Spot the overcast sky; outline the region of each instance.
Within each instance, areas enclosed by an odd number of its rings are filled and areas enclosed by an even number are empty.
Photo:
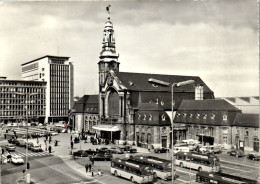
[[[99,54],[101,50],[104,25],[107,19],[106,5],[111,4],[111,20],[114,25],[117,52],[119,53],[120,71],[129,72],[200,76],[210,89],[214,91],[216,97],[249,96],[259,95],[258,33],[258,9],[256,0],[203,0],[191,1],[187,0],[171,1],[150,1],[116,1],[106,2],[102,1],[54,2],[5,2],[0,4],[0,76],[5,76],[9,79],[21,79],[21,64],[46,55],[68,56],[74,64],[75,78],[75,87],[74,94],[78,96],[98,93],[98,70]]]

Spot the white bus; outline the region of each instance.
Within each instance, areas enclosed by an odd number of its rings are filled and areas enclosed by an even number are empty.
[[[175,160],[177,166],[198,170],[200,173],[200,171],[215,172],[221,172],[220,162],[217,156],[216,155],[204,154],[192,152],[179,152],[175,154],[176,159]]]
[[[154,177],[155,178],[160,178],[164,180],[167,180],[172,178],[172,165],[170,161],[166,159],[162,159],[157,157],[151,156],[144,156],[139,155],[135,156],[130,156],[129,160],[133,161],[131,162],[135,162],[138,164],[143,164],[151,167]]]
[[[116,158],[111,160],[111,173],[115,175],[115,176],[119,176],[130,180],[131,182],[136,183],[149,183],[153,182],[154,178],[153,174],[150,168],[147,166],[141,164],[137,164],[133,163],[127,159],[124,159]]]

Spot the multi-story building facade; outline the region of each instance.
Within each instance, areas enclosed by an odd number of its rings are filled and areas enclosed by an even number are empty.
[[[171,83],[181,82],[187,80],[195,80],[194,85],[184,86],[174,89],[175,97],[175,101],[174,112],[180,104],[182,99],[190,99],[199,98],[214,99],[214,94],[204,82],[198,76],[187,76],[167,75],[155,74],[139,73],[119,72],[119,66],[120,64],[118,60],[119,56],[116,50],[113,25],[108,16],[108,20],[105,24],[103,35],[103,43],[102,50],[100,54],[99,69],[99,106],[100,124],[93,127],[100,134],[102,138],[119,140],[119,142],[127,140],[128,143],[134,143],[143,147],[148,147],[148,145],[154,145],[154,147],[167,147],[171,144],[170,134],[171,116],[171,87],[158,85],[151,82],[151,79],[157,79]],[[181,132],[186,128],[180,127],[175,127],[176,132]],[[201,94],[201,88],[203,88],[203,94]]]
[[[8,122],[12,122],[33,121],[37,121],[43,123],[45,119],[46,113],[46,87],[47,83],[43,81],[33,81],[11,80],[7,80],[3,77],[0,81],[0,121],[7,123]]]
[[[22,64],[22,79],[30,81],[43,81],[47,82],[46,97],[46,117],[45,122],[56,122],[61,120],[68,121],[68,111],[72,108],[73,104],[74,93],[73,64],[69,61],[69,57],[51,56],[48,55],[43,57],[30,61],[26,63]]]
[[[100,123],[98,111],[98,95],[85,95],[76,102],[75,103],[72,110],[73,111],[74,121],[78,123],[75,123],[75,130],[81,132],[87,132],[94,133],[95,131],[93,128],[93,126],[97,125]]]
[[[214,145],[212,144],[221,145],[228,149],[232,146],[247,151],[253,151],[251,150],[259,151],[259,139],[260,135],[259,130],[259,114],[244,114],[237,108],[224,100],[183,100],[180,106],[177,111],[174,121],[177,124],[183,124],[187,127],[187,131],[185,133],[187,139],[193,139],[198,140],[205,144]]]

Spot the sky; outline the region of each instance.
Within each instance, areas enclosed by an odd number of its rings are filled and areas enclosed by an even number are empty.
[[[151,73],[177,75],[199,76],[207,84],[210,89],[214,91],[215,97],[228,97],[259,96],[258,12],[258,8],[256,0],[165,0],[143,0],[136,1],[124,0],[119,1],[33,1],[13,2],[0,2],[0,76],[5,76],[11,80],[21,80],[21,64],[46,55],[68,56],[74,65],[74,96],[81,96],[88,94],[98,94],[98,65],[102,44],[104,26],[107,19],[106,6],[110,4],[111,20],[114,26],[116,49],[119,54],[120,71],[125,72]]]

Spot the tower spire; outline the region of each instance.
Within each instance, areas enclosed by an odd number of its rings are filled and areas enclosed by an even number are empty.
[[[110,13],[109,8],[110,10],[111,5],[108,5],[106,8],[106,9],[108,13],[108,20],[110,20]]]

